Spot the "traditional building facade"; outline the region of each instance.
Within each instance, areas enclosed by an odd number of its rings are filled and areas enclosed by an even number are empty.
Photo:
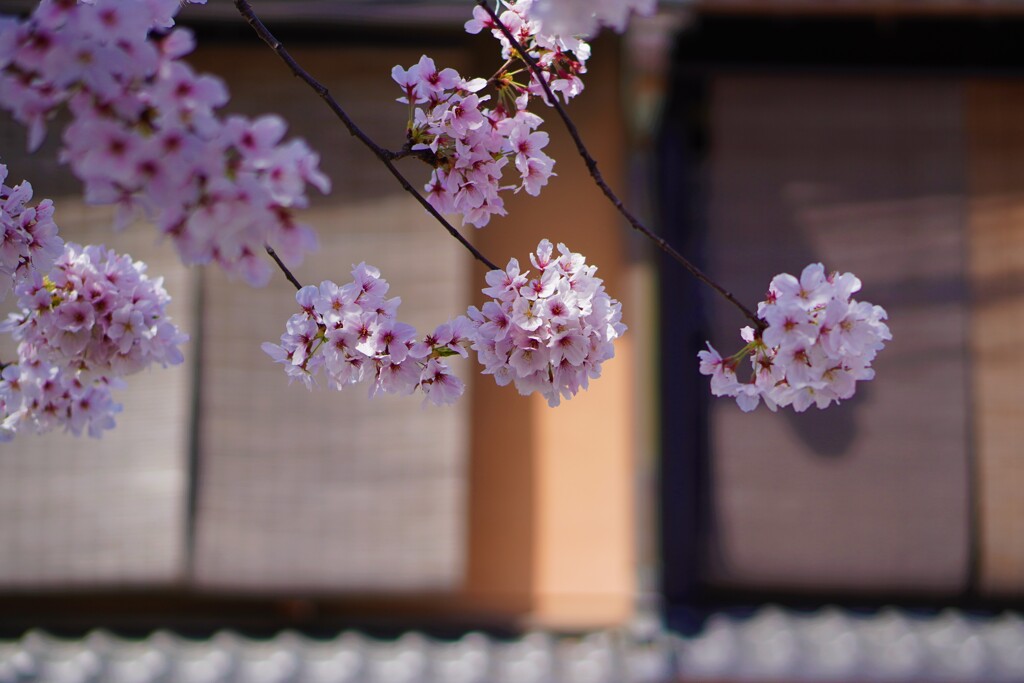
[[[605,177],[661,233],[751,306],[761,299],[772,275],[815,262],[862,277],[864,298],[887,308],[894,339],[877,360],[877,378],[841,407],[801,414],[742,413],[728,400],[712,401],[694,358],[706,339],[729,352],[744,321],[629,230],[597,189],[553,115],[547,123],[557,175],[539,198],[515,196],[507,217],[471,234],[474,244],[497,263],[523,259],[546,236],[586,254],[624,309],[629,331],[591,390],[554,409],[463,367],[469,390],[459,405],[441,410],[411,400],[367,399],[360,389],[339,393],[291,386],[258,346],[276,338],[295,301],[284,278],[258,291],[182,265],[145,225],[114,236],[108,210],[81,204],[77,182],[55,161],[56,139],[26,156],[23,131],[6,119],[0,125],[2,161],[58,204],[57,222],[72,240],[105,242],[148,262],[175,297],[175,316],[192,336],[184,366],[135,378],[116,430],[101,441],[25,437],[0,448],[0,627],[13,636],[34,625],[52,629],[241,628],[335,633],[342,627],[411,628],[585,631],[634,627],[652,615],[692,640],[659,640],[669,670],[699,680],[745,678],[767,665],[739,663],[764,634],[791,633],[794,652],[823,652],[807,624],[842,624],[866,652],[881,642],[850,612],[815,612],[817,621],[761,608],[751,620],[728,611],[769,602],[816,610],[832,602],[866,610],[930,652],[989,633],[1020,633],[1015,615],[991,616],[1019,605],[1024,589],[1024,465],[1017,332],[1024,329],[1024,8],[1017,2],[695,0],[667,4],[623,35],[597,38],[583,96],[569,108]],[[420,329],[481,303],[484,271],[431,220],[245,25],[227,2],[184,13],[201,38],[191,63],[226,80],[235,112],[279,112],[318,152],[335,189],[306,212],[322,246],[295,274],[306,284],[343,276],[360,260],[378,265]],[[306,70],[324,83],[366,131],[386,147],[401,147],[406,113],[389,71],[427,55],[468,75],[497,67],[494,41],[462,33],[465,3],[286,1],[254,4]],[[996,665],[961,674],[961,680],[1014,680],[1016,645]],[[983,611],[982,622],[954,611],[931,626],[888,606],[932,610],[950,606]],[[919,668],[876,680],[926,680],[944,675],[929,654]],[[427,169],[408,159],[402,169],[424,183]]]

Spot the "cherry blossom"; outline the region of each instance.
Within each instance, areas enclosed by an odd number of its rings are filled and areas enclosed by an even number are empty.
[[[465,356],[463,345],[468,345],[463,322],[454,322],[441,325],[431,334],[418,341],[415,328],[396,319],[400,298],[385,298],[390,286],[375,267],[362,263],[353,267],[351,282],[341,285],[328,280],[317,286],[304,286],[295,295],[301,311],[291,316],[279,344],[265,342],[261,347],[274,361],[283,364],[289,380],[298,380],[311,389],[321,371],[326,377],[329,388],[340,390],[349,385],[367,381],[371,398],[378,393],[411,394],[419,389],[430,402],[440,405],[454,402],[465,390],[462,381],[452,374],[444,358],[457,353]]]
[[[26,181],[10,187],[4,184],[8,174],[7,166],[0,164],[0,300],[4,299],[12,288],[32,274],[47,272],[61,252],[63,243],[59,236],[57,227],[53,220],[53,202],[44,199],[34,206],[30,205],[33,195],[32,185]]]
[[[435,167],[424,189],[428,202],[441,213],[460,213],[466,223],[483,228],[494,215],[506,215],[502,192],[524,190],[535,197],[553,174],[554,160],[543,151],[548,142],[548,134],[537,129],[544,122],[540,116],[526,111],[531,97],[544,96],[543,89],[521,57],[515,54],[507,38],[481,7],[474,7],[474,18],[465,24],[468,32],[477,33],[487,29],[500,41],[506,64],[490,78],[463,79],[453,68],[440,69],[425,54],[418,63],[406,68],[396,64],[391,75],[403,92],[398,100],[411,107],[407,134],[411,150],[420,152]],[[568,100],[583,91],[582,75],[590,52],[589,45],[577,37],[542,33],[540,24],[531,14],[532,0],[508,1],[500,18],[539,67],[552,91]],[[519,173],[519,183],[509,183],[504,178],[507,169]],[[494,89],[493,102],[490,94],[480,94],[487,85]]]
[[[311,389],[321,371],[326,375],[328,386],[335,389],[365,381],[370,385],[369,393],[411,394],[418,389],[434,404],[452,404],[465,390],[462,381],[451,372],[444,359],[457,355],[467,358],[471,348],[487,373],[501,386],[513,383],[521,394],[541,393],[553,407],[589,386],[589,380],[600,377],[602,363],[614,356],[613,341],[624,333],[619,302],[610,298],[592,266],[581,256],[559,243],[557,255],[550,241],[544,239],[530,258],[537,272],[532,279],[513,258],[505,269],[488,272],[483,293],[494,298],[480,309],[471,305],[466,314],[442,324],[419,340],[413,327],[395,321],[399,300],[384,298],[389,286],[376,269],[361,263],[353,269],[353,282],[340,286],[331,281],[301,288],[295,296],[302,312],[292,315],[278,344],[264,343],[263,349],[273,360],[284,365],[286,374]]]
[[[434,169],[425,190],[428,201],[441,213],[461,213],[465,221],[478,227],[484,227],[493,215],[506,215],[502,191],[523,189],[535,196],[552,174],[554,160],[542,151],[548,140],[546,133],[534,131],[543,120],[521,109],[508,110],[502,105],[488,108],[489,96],[480,96],[473,90],[482,86],[481,82],[464,81],[454,69],[437,70],[432,61],[424,55],[418,63],[406,69],[396,65],[391,75],[405,95],[398,100],[415,105],[407,133],[412,150],[427,153]],[[504,184],[504,175],[510,161],[521,177],[518,185]]]
[[[757,334],[751,327],[742,328],[741,335],[747,345],[733,356],[724,359],[708,342],[708,350],[699,352],[700,373],[711,376],[712,395],[734,397],[743,411],[754,410],[762,399],[771,410],[791,406],[799,413],[814,405],[821,409],[854,396],[857,381],[873,379],[874,371],[871,365],[877,354],[892,337],[886,324],[887,314],[883,307],[849,298],[862,287],[860,280],[850,273],[828,273],[820,263],[807,266],[798,278],[786,273],[775,276],[770,285],[767,299],[758,305],[758,315],[765,323],[764,330]],[[739,381],[740,362],[748,356],[753,370],[749,381]]]
[[[255,286],[267,282],[272,266],[262,253],[267,246],[292,265],[316,247],[316,234],[298,218],[308,203],[307,186],[330,192],[316,153],[302,140],[286,140],[286,123],[274,115],[251,118],[220,114],[230,95],[219,78],[197,73],[182,59],[195,48],[192,33],[174,26],[179,0],[43,0],[27,19],[0,17],[0,105],[27,128],[29,148],[38,149],[52,120],[63,120],[61,159],[83,183],[87,201],[116,205],[118,228],[143,217],[174,245],[185,264],[214,264]],[[350,283],[301,287],[279,343],[263,343],[263,351],[309,389],[321,380],[335,391],[362,382],[370,393],[420,394],[436,405],[453,404],[466,390],[447,362],[474,351],[486,374],[526,395],[540,393],[552,407],[586,389],[614,353],[613,342],[625,332],[620,303],[610,297],[583,255],[542,239],[525,269],[515,260],[485,276],[485,302],[423,334],[397,318],[400,302],[376,268],[363,263],[353,266]],[[145,265],[101,247],[61,243],[48,199],[33,204],[30,183],[6,186],[7,168],[0,164],[0,298],[13,290],[19,309],[0,328],[17,342],[17,357],[0,364],[0,440],[28,431],[65,430],[97,436],[113,426],[119,407],[110,391],[144,367],[182,363],[180,347],[188,338],[165,316],[168,297],[160,279],[146,276]],[[409,118],[402,152],[379,155],[383,161],[412,154],[432,166],[424,195],[434,208],[480,228],[504,214],[509,191],[538,195],[554,173],[542,118],[529,110],[534,97],[559,107],[581,93],[591,48],[584,39],[604,25],[621,31],[632,12],[652,12],[655,0],[500,0],[499,19],[514,41],[478,6],[464,28],[471,33],[489,32],[498,40],[505,63],[489,78],[468,78],[424,55],[415,64],[391,69]],[[697,355],[714,395],[734,397],[741,409],[828,406],[854,396],[857,382],[873,378],[872,361],[891,337],[884,308],[850,298],[862,285],[853,274],[827,273],[821,264],[811,264],[799,276],[777,275],[757,311],[758,327],[740,330],[745,347],[725,358],[711,344]]]
[[[470,307],[467,316],[474,329],[472,347],[484,368],[483,373],[492,375],[499,387],[513,383],[521,394],[541,393],[552,407],[587,388],[590,380],[600,376],[602,363],[614,356],[613,341],[627,330],[621,320],[621,304],[607,294],[601,279],[595,277],[596,267],[586,264],[584,257],[559,243],[557,256],[550,241],[544,239],[530,257],[536,275],[530,277],[530,271],[522,272],[516,259],[511,259],[505,269],[492,271],[485,277],[488,285],[482,292],[493,298],[480,308]]]
[[[114,402],[110,388],[121,385],[102,377],[88,382],[67,371],[39,360],[3,366],[0,388],[0,441],[10,441],[18,432],[44,433],[61,428],[77,436],[86,431],[91,437],[100,437],[104,431],[115,427],[114,416],[122,410],[122,406]]]
[[[272,245],[287,263],[296,263],[317,245],[314,231],[296,219],[296,211],[307,206],[306,184],[327,193],[331,183],[318,169],[318,157],[302,140],[283,141],[285,126],[279,117],[267,116],[255,120],[234,116],[223,119],[215,111],[228,101],[228,91],[217,77],[197,74],[181,59],[195,46],[190,32],[172,28],[178,0],[99,0],[86,4],[44,0],[28,19],[0,21],[0,104],[29,128],[29,148],[36,149],[44,138],[47,120],[64,104],[73,117],[63,132],[61,158],[84,183],[87,202],[117,204],[119,226],[142,214],[173,242],[185,264],[217,262],[226,271],[255,285],[266,284],[272,267],[262,254],[265,244]]]
[[[586,62],[590,56],[590,46],[577,33],[561,31],[542,25],[541,17],[537,14],[535,0],[504,0],[505,10],[499,15],[499,19],[542,71],[544,79],[555,93],[561,93],[566,102],[583,91],[583,84],[580,75],[586,72]],[[502,57],[507,60],[519,59],[508,39],[485,10],[474,6],[473,18],[464,25],[468,33],[478,33],[485,29],[489,30],[502,46]],[[528,84],[520,84],[514,80],[512,71],[502,70],[498,75],[499,84],[517,94],[525,93],[543,98],[543,90],[531,75]],[[523,69],[529,74],[531,70]]]
[[[77,435],[85,429],[93,437],[114,426],[113,415],[122,409],[111,397],[110,389],[121,385],[121,378],[156,364],[164,367],[181,363],[183,359],[179,346],[189,339],[168,318],[165,311],[170,299],[159,278],[148,278],[145,265],[100,246],[80,246],[69,242],[46,276],[34,270],[15,287],[20,311],[11,315],[0,327],[0,332],[11,334],[17,343],[17,361],[1,364],[0,399],[0,439],[9,439],[23,429],[40,433],[61,427]]]

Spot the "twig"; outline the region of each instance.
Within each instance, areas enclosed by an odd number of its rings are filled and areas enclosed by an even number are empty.
[[[498,78],[503,75],[508,68],[514,61],[514,59],[510,57],[487,81],[489,84],[496,83]]]
[[[296,77],[310,86],[343,123],[350,133],[371,150],[398,181],[405,191],[412,195],[449,233],[454,238],[478,260],[492,270],[500,269],[478,250],[431,205],[411,184],[395,166],[392,160],[396,155],[380,146],[358,127],[340,105],[330,94],[328,89],[301,67],[255,14],[248,0],[234,0],[235,6],[257,34],[288,66]]]
[[[302,290],[302,285],[283,262],[277,254],[275,250],[269,245],[265,245],[265,249],[269,256],[273,259],[288,281],[298,290]]]
[[[437,158],[435,154],[428,149],[413,149],[413,143],[408,140],[399,151],[383,150],[383,153],[391,160],[399,160],[405,158],[416,158],[433,167],[436,165]]]
[[[577,128],[543,76],[543,72],[531,55],[526,51],[485,0],[475,0],[476,4],[485,10],[531,72],[542,88],[548,101],[555,109],[573,140],[593,180],[613,205],[632,227],[650,240],[659,248],[680,264],[696,278],[713,289],[736,307],[762,331],[765,327],[765,323],[723,287],[714,281],[664,239],[645,226],[625,205],[604,180],[596,161],[590,154],[581,137]]]

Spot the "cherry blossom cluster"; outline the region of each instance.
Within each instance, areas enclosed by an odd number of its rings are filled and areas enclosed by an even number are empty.
[[[102,377],[90,382],[76,377],[74,373],[62,372],[60,368],[38,360],[29,362],[8,364],[0,372],[0,442],[10,441],[19,433],[29,432],[39,434],[62,428],[78,437],[84,432],[96,438],[115,426],[115,416],[123,407],[114,401],[110,388],[120,387],[122,382],[109,382]]]
[[[549,240],[543,240],[530,258],[537,276],[521,271],[515,258],[504,269],[488,272],[484,293],[493,298],[480,309],[471,305],[466,314],[441,325],[432,333],[418,340],[415,328],[396,320],[399,298],[384,298],[389,286],[376,269],[361,263],[352,270],[353,281],[341,287],[330,281],[300,289],[295,298],[303,312],[291,316],[279,344],[263,343],[264,352],[285,366],[286,374],[311,388],[322,370],[335,390],[363,381],[370,383],[370,395],[382,393],[410,394],[419,388],[433,404],[453,403],[464,391],[463,383],[451,373],[443,358],[455,355],[468,357],[468,348],[475,351],[485,374],[490,374],[501,387],[513,383],[521,394],[541,393],[552,407],[588,387],[589,381],[600,376],[601,364],[614,356],[613,341],[624,333],[620,303],[608,296],[600,279],[594,276],[597,267],[586,264],[584,257],[559,244],[557,256]]]
[[[285,141],[286,126],[279,117],[220,116],[229,94],[220,79],[195,73],[182,59],[194,49],[193,34],[173,26],[180,0],[43,0],[28,19],[0,18],[0,105],[28,128],[29,148],[41,146],[48,122],[65,107],[71,120],[63,129],[61,158],[83,182],[87,201],[117,205],[119,227],[142,215],[174,244],[185,264],[213,263],[256,286],[269,280],[272,265],[260,254],[268,246],[294,264],[317,245],[314,231],[297,220],[297,211],[308,206],[307,185],[328,193],[330,182],[318,169],[319,157],[301,140]],[[475,351],[484,373],[526,395],[540,393],[552,407],[584,390],[614,353],[613,341],[625,332],[619,302],[611,298],[583,256],[543,239],[530,257],[533,270],[521,270],[517,259],[486,275],[488,301],[422,336],[396,318],[401,299],[387,297],[389,285],[371,265],[353,266],[351,283],[302,287],[279,344],[263,343],[264,351],[310,389],[322,372],[330,389],[366,382],[370,393],[421,394],[435,405],[454,403],[465,389],[446,359]],[[152,365],[177,365],[186,336],[167,318],[163,281],[146,277],[144,265],[100,247],[62,244],[48,199],[33,205],[31,185],[6,186],[7,167],[0,167],[0,299],[13,289],[21,309],[0,326],[17,344],[17,359],[0,364],[0,439],[59,428],[95,436],[112,427],[120,407],[110,394],[122,378]],[[500,26],[484,8],[475,7],[466,32],[490,31],[500,42],[505,63],[489,78],[466,79],[452,68],[439,69],[429,57],[391,71],[409,111],[406,146],[391,158],[414,155],[432,165],[426,199],[441,213],[457,213],[479,228],[504,211],[505,191],[539,194],[554,171],[542,118],[527,110],[533,96],[551,105],[544,86],[566,103],[581,92],[591,47],[582,39],[604,25],[622,30],[630,12],[650,12],[656,0],[498,0]],[[758,311],[760,326],[741,330],[746,347],[725,359],[711,345],[699,354],[701,372],[710,376],[713,395],[734,397],[745,412],[759,405],[824,408],[854,395],[857,381],[873,378],[872,361],[891,337],[884,308],[850,298],[862,285],[851,273],[829,273],[814,263],[799,276],[777,275]],[[749,380],[741,381],[739,366],[746,356],[752,365]]]
[[[418,340],[415,328],[396,319],[400,298],[384,298],[390,286],[377,268],[361,263],[352,269],[353,281],[341,286],[331,281],[301,288],[295,296],[301,312],[291,316],[279,344],[265,343],[261,347],[275,362],[282,363],[290,379],[299,379],[310,389],[321,371],[326,375],[329,388],[341,390],[346,386],[362,382],[370,383],[369,394],[386,393],[408,395],[419,389],[429,401],[438,405],[453,403],[464,391],[463,382],[451,372],[444,358],[456,354],[466,357],[470,341],[465,334],[472,328],[462,319],[440,325],[432,334]]]
[[[428,151],[434,168],[425,192],[428,202],[441,213],[460,213],[465,221],[478,227],[486,226],[492,215],[505,215],[504,201],[498,192],[512,188],[501,186],[503,170],[512,155],[520,172],[521,187],[535,196],[548,179],[554,162],[541,149],[547,142],[547,133],[532,132],[540,122],[540,118],[523,111],[511,117],[484,106],[489,98],[478,96],[473,90],[482,87],[482,81],[470,83],[463,80],[454,69],[437,70],[429,57],[423,56],[418,63],[407,69],[395,65],[391,75],[406,93],[400,100],[416,106],[408,133],[412,149]]]
[[[185,264],[213,262],[254,285],[265,284],[272,270],[261,252],[268,243],[293,264],[316,246],[315,232],[296,221],[295,211],[307,205],[307,183],[327,193],[330,181],[318,171],[318,156],[301,140],[282,142],[286,124],[273,115],[254,120],[238,117],[219,118],[215,111],[229,99],[224,84],[212,76],[197,74],[181,59],[195,47],[190,32],[172,28],[179,0],[96,0],[85,5],[66,0],[44,0],[27,20],[0,20],[0,104],[29,128],[29,148],[37,148],[45,136],[45,122],[65,103],[73,120],[64,130],[62,159],[84,183],[88,202],[117,204],[119,225],[124,225],[141,212],[174,242]]]
[[[479,309],[471,307],[467,314],[475,329],[472,346],[484,368],[483,373],[492,375],[499,387],[513,383],[521,394],[541,393],[552,407],[587,388],[590,380],[599,377],[602,363],[614,356],[613,341],[627,330],[621,320],[621,304],[607,294],[601,280],[594,276],[596,266],[588,265],[581,254],[572,252],[563,244],[558,244],[558,255],[546,238],[529,257],[536,271],[521,271],[517,259],[511,259],[505,269],[490,271],[486,277],[487,287],[482,292],[492,298]]]
[[[8,168],[0,163],[0,300],[4,299],[14,286],[34,273],[47,273],[64,246],[53,218],[53,203],[45,198],[34,206],[30,205],[33,195],[32,185],[26,181],[10,187],[4,184],[8,174]]]
[[[468,32],[477,33],[487,28],[501,41],[506,64],[491,79],[464,79],[452,68],[438,69],[427,55],[407,69],[397,64],[391,74],[404,93],[399,101],[410,105],[410,120],[407,133],[412,150],[421,152],[434,168],[425,192],[432,206],[442,213],[460,213],[466,222],[483,228],[493,215],[506,215],[501,191],[524,191],[536,197],[553,173],[554,160],[541,150],[548,144],[548,134],[537,130],[543,118],[526,111],[530,97],[544,93],[524,63],[515,56],[507,39],[483,8],[475,7],[474,18],[465,24]],[[540,66],[551,89],[567,100],[583,90],[580,74],[584,73],[590,47],[581,39],[540,33],[540,24],[530,16],[531,0],[505,3],[508,8],[499,18]],[[505,169],[511,161],[520,180],[515,184],[502,184]],[[495,101],[480,92],[490,84],[496,91]],[[522,81],[516,80],[519,73],[527,76]]]
[[[580,75],[586,72],[586,62],[590,56],[590,45],[575,33],[563,33],[543,26],[534,0],[501,0],[507,9],[499,15],[499,19],[528,54],[536,62],[552,92],[561,94],[565,102],[581,93],[584,87]],[[464,24],[467,33],[476,34],[487,28],[501,44],[503,58],[514,62],[518,60],[529,79],[525,84],[515,81],[516,72],[503,68],[494,79],[502,89],[510,89],[514,95],[526,94],[545,98],[543,89],[518,55],[509,40],[484,9],[478,6],[473,9],[473,18]]]
[[[548,133],[535,130],[543,120],[517,104],[511,111],[503,107],[487,108],[488,96],[479,96],[474,90],[483,87],[483,81],[466,82],[452,69],[436,70],[432,59],[425,56],[409,69],[395,66],[391,74],[407,94],[401,100],[425,106],[416,108],[408,134],[413,150],[429,150],[434,168],[425,192],[428,201],[441,213],[459,213],[467,223],[480,227],[487,225],[492,215],[506,215],[500,191],[525,189],[529,194],[536,196],[552,174],[554,160],[541,150],[548,144]],[[521,181],[518,185],[502,186],[502,177],[511,158]]]
[[[34,271],[14,288],[21,309],[0,326],[0,332],[11,333],[17,344],[17,361],[3,365],[0,389],[0,438],[9,438],[24,428],[39,433],[61,426],[78,435],[85,427],[93,437],[114,426],[113,415],[121,409],[110,397],[110,388],[120,384],[120,379],[155,364],[163,366],[179,364],[183,359],[179,346],[189,339],[169,319],[165,311],[170,299],[162,284],[162,278],[149,279],[145,265],[100,246],[81,246],[68,242],[46,277]]]
[[[873,379],[875,373],[870,364],[892,335],[885,321],[888,315],[882,307],[850,298],[861,288],[861,281],[851,273],[827,273],[821,263],[806,266],[799,279],[787,273],[773,277],[766,300],[759,304],[758,316],[766,324],[759,334],[749,327],[743,328],[741,335],[747,344],[739,353],[724,359],[708,342],[708,350],[699,352],[700,373],[711,376],[711,390],[714,395],[734,397],[742,410],[751,411],[763,400],[771,410],[790,405],[799,413],[813,404],[822,409],[854,395],[857,381]],[[749,356],[752,368],[749,381],[740,381],[737,374],[744,356]]]

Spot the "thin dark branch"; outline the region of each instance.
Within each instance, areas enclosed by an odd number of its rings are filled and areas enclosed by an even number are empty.
[[[506,71],[513,63],[514,59],[510,57],[487,81],[490,84],[494,84]]]
[[[405,158],[416,158],[433,167],[436,165],[437,157],[435,153],[428,149],[413,149],[413,145],[411,141],[407,141],[399,151],[383,150],[390,160],[399,160]]]
[[[394,165],[395,154],[380,146],[359,128],[324,86],[301,67],[255,14],[248,0],[234,0],[235,6],[257,34],[287,65],[296,77],[309,85],[343,123],[350,133],[371,150],[398,181],[405,191],[412,195],[449,233],[454,238],[478,260],[492,270],[500,269],[482,254],[419,193]]]
[[[604,180],[596,161],[589,152],[582,139],[576,126],[561,103],[551,89],[536,61],[523,47],[500,19],[495,10],[491,8],[486,0],[475,0],[477,4],[486,11],[518,55],[527,66],[543,90],[547,100],[555,109],[573,140],[577,149],[594,181],[604,194],[631,226],[650,240],[660,249],[680,264],[700,281],[713,289],[736,307],[762,331],[766,324],[723,287],[713,280],[679,252],[663,238],[648,228],[632,213]]]
[[[302,285],[283,262],[277,254],[275,250],[269,245],[265,245],[265,249],[269,256],[274,260],[278,267],[283,273],[288,281],[298,290],[302,289]]]

